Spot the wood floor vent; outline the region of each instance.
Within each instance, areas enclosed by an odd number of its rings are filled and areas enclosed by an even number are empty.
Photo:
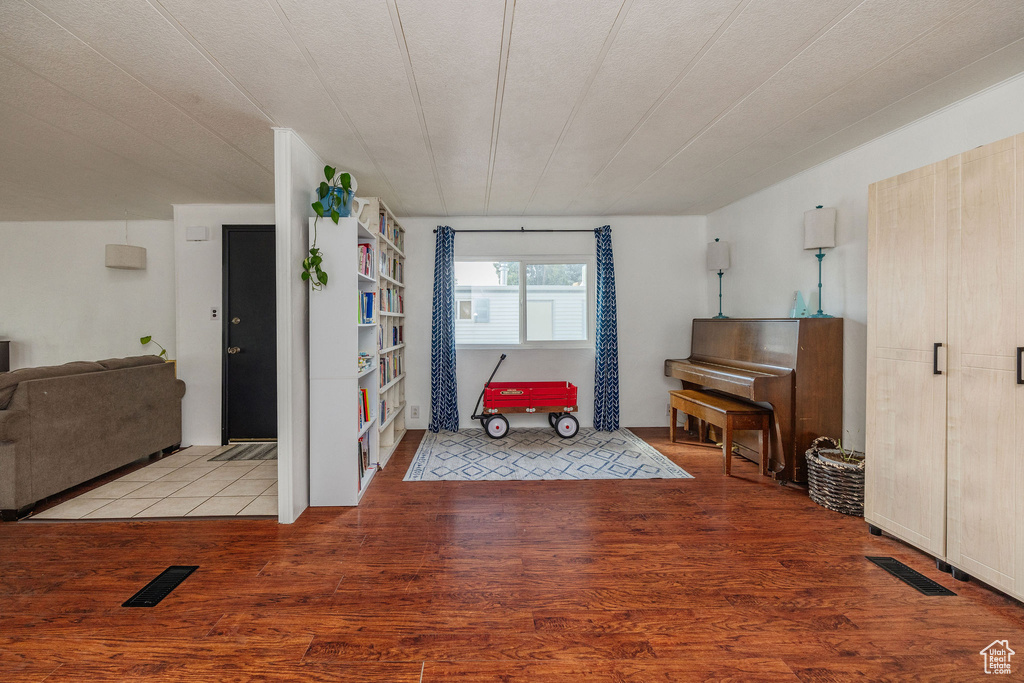
[[[913,587],[922,593],[929,596],[955,596],[955,593],[899,561],[889,557],[879,557],[865,556],[868,560],[887,571],[894,576]]]
[[[122,604],[122,607],[153,607],[163,599],[192,573],[200,567],[197,566],[170,566],[128,600]]]

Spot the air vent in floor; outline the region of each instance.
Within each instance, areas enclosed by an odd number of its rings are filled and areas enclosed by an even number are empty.
[[[889,557],[878,557],[866,556],[867,559],[924,594],[930,596],[955,596],[955,593],[899,561]]]
[[[156,605],[198,568],[198,566],[170,566],[127,601],[123,603],[121,607],[151,607]]]

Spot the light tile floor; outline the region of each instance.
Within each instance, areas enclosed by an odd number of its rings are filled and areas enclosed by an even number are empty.
[[[226,516],[277,516],[277,461],[210,461],[228,447],[214,446],[192,446],[31,517],[37,519],[65,520]]]

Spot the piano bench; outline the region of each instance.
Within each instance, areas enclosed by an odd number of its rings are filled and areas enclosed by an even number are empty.
[[[720,428],[723,433],[725,468],[725,474],[731,476],[732,443],[734,430],[759,430],[759,445],[762,475],[768,475],[770,434],[770,410],[759,406],[731,399],[711,392],[690,389],[670,391],[671,420],[670,425],[670,441],[675,442],[676,423],[679,412]]]

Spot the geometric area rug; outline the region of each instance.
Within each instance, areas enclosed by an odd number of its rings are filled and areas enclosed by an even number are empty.
[[[425,433],[403,481],[483,481],[694,478],[626,428],[609,433],[581,428],[575,438],[563,439],[551,428],[512,429],[503,439],[491,439],[480,429],[470,429],[453,432]]]

